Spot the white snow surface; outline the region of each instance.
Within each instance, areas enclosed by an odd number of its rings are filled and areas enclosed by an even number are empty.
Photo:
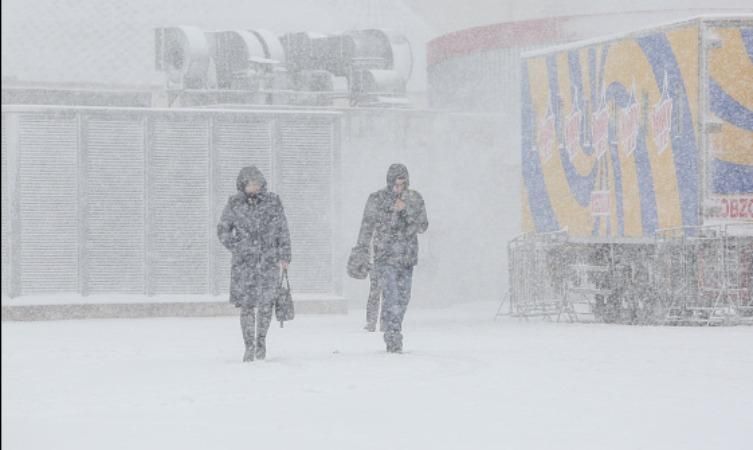
[[[508,318],[493,320],[496,304],[477,303],[443,309],[409,309],[405,324],[405,354],[385,354],[380,334],[363,331],[364,311],[356,310],[341,316],[300,316],[280,330],[274,322],[268,338],[268,357],[265,361],[241,364],[242,346],[237,317],[173,318],[2,323],[2,449],[8,449],[416,449],[753,449],[753,327],[652,327],[524,321]]]

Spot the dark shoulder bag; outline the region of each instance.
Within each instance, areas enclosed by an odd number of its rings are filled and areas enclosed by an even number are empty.
[[[295,309],[290,289],[290,285],[288,277],[287,269],[283,269],[282,275],[275,302],[275,312],[276,320],[280,321],[280,326],[283,327],[283,323],[294,319],[295,315]]]
[[[347,263],[347,273],[351,278],[358,279],[365,279],[368,275],[370,263],[369,258],[369,248],[360,246],[353,247],[349,256]]]

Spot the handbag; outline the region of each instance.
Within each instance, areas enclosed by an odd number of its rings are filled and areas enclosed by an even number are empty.
[[[282,274],[275,301],[275,314],[276,318],[280,323],[280,327],[283,327],[284,320],[285,321],[293,320],[295,316],[295,309],[290,289],[290,285],[288,277],[287,269],[284,269]]]
[[[352,248],[347,264],[347,273],[351,278],[358,279],[365,279],[367,276],[370,268],[369,251],[367,247],[360,246],[356,246]]]

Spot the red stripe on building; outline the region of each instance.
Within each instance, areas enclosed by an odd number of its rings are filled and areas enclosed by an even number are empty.
[[[561,26],[565,19],[560,17],[503,23],[467,29],[447,34],[434,39],[427,44],[427,62],[430,66],[451,58],[494,49],[527,47],[542,44],[548,44],[558,40],[561,36]]]

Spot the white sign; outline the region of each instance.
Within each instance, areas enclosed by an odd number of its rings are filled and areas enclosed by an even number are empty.
[[[599,191],[592,191],[591,196],[590,207],[592,216],[609,216],[609,190],[601,190]]]

